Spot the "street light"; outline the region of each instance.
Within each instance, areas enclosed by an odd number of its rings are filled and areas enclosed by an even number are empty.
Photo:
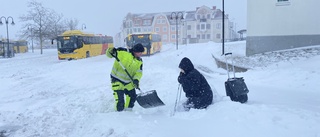
[[[86,25],[84,24],[82,24],[82,30],[86,29]]]
[[[2,16],[0,19],[0,25],[3,25],[2,19],[4,19],[6,24],[7,36],[7,51],[3,51],[6,52],[7,52],[7,56],[10,57],[11,57],[11,55],[9,49],[9,38],[8,25],[10,17],[12,21],[11,24],[11,25],[15,25],[13,18],[10,16],[6,18],[7,17]],[[12,50],[11,52],[13,52]]]
[[[32,53],[34,53],[33,40],[33,27],[31,27],[29,28],[28,26],[28,30],[31,30],[31,34],[32,48]]]
[[[225,29],[224,27],[225,25],[224,23],[225,21],[224,5],[224,0],[222,0],[222,55],[224,55],[224,51],[225,37],[224,39],[225,31],[224,33]]]
[[[183,17],[183,13],[181,12],[172,12],[171,15],[170,19],[172,20],[173,19],[177,20],[176,21],[176,48],[178,51],[178,20],[183,20],[184,18]]]

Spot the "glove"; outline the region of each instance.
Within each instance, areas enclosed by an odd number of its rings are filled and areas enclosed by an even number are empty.
[[[114,57],[118,56],[117,55],[117,49],[115,48],[113,48],[109,50],[109,53]]]
[[[139,86],[139,82],[136,78],[134,81],[133,79],[133,83],[135,87],[135,88],[140,90]]]

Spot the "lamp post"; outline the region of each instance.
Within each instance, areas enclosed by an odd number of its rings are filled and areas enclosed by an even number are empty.
[[[7,51],[4,50],[4,52],[7,52],[7,57],[11,57],[11,54],[9,48],[9,37],[8,26],[9,20],[11,17],[11,22],[12,20],[11,25],[15,25],[13,18],[11,16],[7,17],[2,16],[0,19],[0,25],[2,25],[3,24],[2,19],[4,19],[6,24],[7,36]],[[12,50],[11,52],[13,52]]]
[[[176,48],[178,51],[178,20],[180,20],[185,19],[183,17],[183,13],[181,12],[172,12],[171,15],[170,19],[172,20],[173,19],[177,20],[176,21]]]
[[[34,53],[33,40],[33,27],[31,27],[29,28],[28,26],[28,31],[30,28],[31,32],[31,36],[32,46],[32,53]]]
[[[222,55],[224,55],[224,42],[225,44],[224,40],[225,42],[224,35],[225,33],[224,30],[225,32],[224,28],[225,24],[224,26],[225,19],[224,6],[224,0],[222,0]]]
[[[84,24],[82,24],[82,30],[86,29],[86,25]]]

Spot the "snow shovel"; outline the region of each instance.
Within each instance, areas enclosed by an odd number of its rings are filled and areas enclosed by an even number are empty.
[[[136,89],[137,89],[141,92],[138,94],[137,93],[137,97],[136,99],[139,105],[144,108],[151,108],[165,105],[158,96],[156,92],[156,90],[146,91],[148,92],[142,92],[139,87],[138,89],[135,85],[134,85]],[[128,72],[121,62],[117,56],[115,56],[111,55],[117,60],[120,65],[124,70],[129,77],[132,82],[133,82],[133,78],[132,77]]]

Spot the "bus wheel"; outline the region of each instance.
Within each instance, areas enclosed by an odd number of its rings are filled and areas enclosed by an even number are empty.
[[[89,58],[90,57],[90,53],[88,52],[86,52],[86,58]]]

